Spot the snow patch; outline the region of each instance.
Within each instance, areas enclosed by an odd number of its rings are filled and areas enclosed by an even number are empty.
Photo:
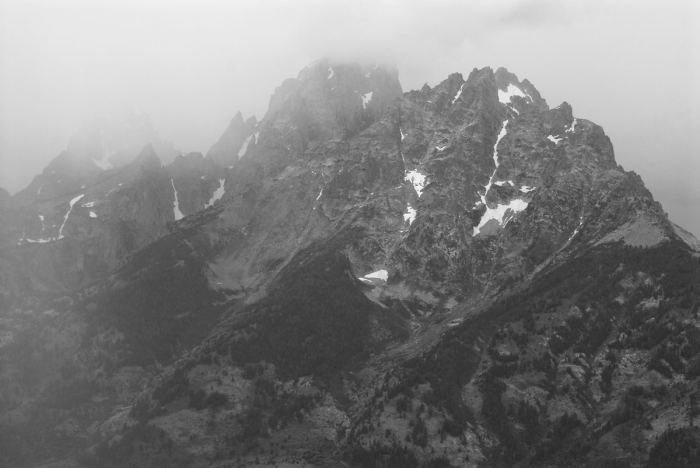
[[[320,199],[322,195],[323,189],[321,189],[316,199],[317,200],[319,200]]]
[[[401,141],[403,141],[404,140],[406,135],[403,132],[401,128],[400,127]]]
[[[434,148],[437,149],[439,151],[443,151],[447,146],[448,145],[445,145],[441,147],[437,146]]]
[[[516,185],[511,181],[513,180],[508,180],[508,183],[512,186]]]
[[[452,102],[453,105],[460,96],[462,92],[464,85],[464,83],[463,83],[460,88],[456,95],[455,96]]]
[[[502,186],[507,182],[503,181],[498,181],[493,183],[498,186]]]
[[[370,279],[374,278],[379,279],[385,281],[387,281],[388,277],[388,272],[385,270],[379,270],[377,271],[366,275],[362,278]]]
[[[407,173],[404,180],[410,181],[412,184],[419,197],[421,196],[426,183],[426,176],[414,170]]]
[[[59,235],[58,240],[64,238],[62,232],[64,228],[68,218],[72,210],[74,205],[82,198],[84,197],[84,193],[72,199],[69,204],[69,209],[64,218],[63,224],[61,226],[59,230]]]
[[[92,160],[96,166],[103,170],[113,169],[112,168],[114,167],[105,159],[101,160],[97,160],[93,158],[92,159]]]
[[[179,207],[178,194],[176,189],[175,188],[173,179],[171,177],[171,184],[173,188],[174,192],[174,208],[173,208],[175,220],[179,220],[183,218],[184,216],[180,210]]]
[[[221,199],[225,192],[224,185],[225,179],[219,179],[220,186],[215,190],[211,198],[208,203],[204,205],[205,209],[211,206],[217,201]]]
[[[510,104],[512,96],[519,96],[527,99],[531,102],[533,101],[530,95],[523,91],[518,87],[512,84],[509,84],[506,91],[501,91],[499,88],[498,93],[499,101],[504,104]]]
[[[41,194],[41,189],[42,191],[43,186],[39,188],[37,194],[37,195]]]
[[[241,149],[239,150],[238,155],[239,159],[243,157],[246,153],[248,145],[253,135],[251,135],[247,137]]]
[[[200,180],[203,180],[207,178],[207,176],[205,175],[203,176],[202,177],[201,175]]]
[[[557,144],[563,139],[560,137],[556,137],[552,135],[547,136],[547,140],[548,139],[556,144]]]
[[[410,226],[415,219],[417,213],[415,209],[409,204],[407,207],[407,211],[408,212],[403,215],[404,219],[404,221],[408,221]]]
[[[519,190],[523,193],[527,193],[532,191],[536,189],[536,187],[532,187],[524,185]]]
[[[334,75],[334,72],[332,67],[331,67],[327,70],[329,71],[329,75],[328,75],[327,79],[331,79]]]
[[[93,218],[97,218],[97,216],[95,212],[94,211],[90,211],[89,214],[90,217]]]
[[[506,225],[515,214],[526,209],[528,205],[528,203],[521,199],[514,199],[508,204],[497,204],[497,208],[491,208],[487,207],[486,211],[482,217],[478,226],[473,228],[473,236],[479,234],[480,230],[489,220],[494,219],[501,225]],[[511,215],[506,218],[506,214]]]
[[[572,123],[570,128],[566,130],[567,133],[571,132],[575,132],[575,128],[577,121],[577,120],[575,117]]]
[[[370,92],[363,95],[362,96],[363,104],[363,108],[366,108],[367,103],[372,100],[373,92]]]
[[[256,132],[254,135],[255,140],[255,144],[257,145],[259,137],[260,132]]]

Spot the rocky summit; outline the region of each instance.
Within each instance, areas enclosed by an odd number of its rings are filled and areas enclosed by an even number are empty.
[[[174,156],[171,145],[161,142],[144,113],[130,113],[127,124],[102,118],[86,126],[29,186],[14,196],[0,191],[0,458],[1,466],[364,467],[645,467],[694,466],[700,454],[700,406],[700,241],[670,220],[639,177],[616,164],[612,143],[600,126],[577,115],[565,101],[552,109],[533,84],[500,67],[453,74],[436,86],[403,92],[395,67],[321,59],[275,89],[263,119],[238,115],[208,152]]]

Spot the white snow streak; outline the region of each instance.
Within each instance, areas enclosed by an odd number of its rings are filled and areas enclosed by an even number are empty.
[[[439,151],[443,151],[447,146],[448,145],[445,145],[441,147],[437,146],[434,148],[437,149]]]
[[[497,147],[501,140],[507,133],[506,128],[509,120],[505,120],[494,147],[494,162],[496,167],[488,183],[485,187],[485,191],[481,198],[481,202],[486,206],[486,210],[482,217],[478,226],[473,228],[473,237],[480,233],[480,230],[489,220],[494,219],[500,224],[504,225],[504,217],[509,210],[513,215],[518,212],[524,210],[528,204],[523,199],[515,199],[504,205],[498,203],[495,209],[488,206],[486,197],[492,185],[494,177],[499,166]],[[512,216],[505,220],[506,225]]]
[[[212,205],[217,201],[221,199],[225,192],[224,185],[225,179],[219,179],[220,186],[215,190],[211,198],[208,203],[204,205],[205,209]]]
[[[183,218],[184,216],[182,212],[180,211],[179,207],[178,194],[176,189],[175,188],[173,179],[171,179],[171,184],[173,188],[174,192],[174,209],[173,207],[175,220],[179,220]]]
[[[239,159],[243,157],[245,154],[247,150],[248,145],[253,135],[251,135],[247,137],[241,149],[239,150],[238,155]]]
[[[524,193],[527,193],[532,191],[536,189],[536,187],[532,187],[524,185],[519,190]]]
[[[90,211],[89,214],[90,217],[92,218],[96,218],[97,216],[95,212],[94,211]]]
[[[84,197],[84,194],[81,194],[70,201],[70,205],[69,209],[64,218],[63,224],[60,227],[58,240],[64,238],[62,232],[69,216],[73,208],[74,204],[78,202],[80,199]]]
[[[566,130],[567,133],[572,132],[572,133],[575,132],[575,128],[577,121],[577,120],[575,117],[570,128]]]
[[[401,141],[403,141],[406,135],[403,132],[401,128],[400,127]]]
[[[453,105],[460,96],[462,92],[464,85],[465,84],[462,84],[459,90],[455,96],[452,102]]]
[[[556,137],[552,135],[547,136],[547,140],[548,139],[556,144],[557,144],[563,139],[560,137]]]
[[[363,95],[362,96],[363,104],[363,108],[366,108],[367,103],[372,100],[373,92],[370,92]]]
[[[583,216],[580,216],[580,222],[579,224],[573,233],[567,241],[567,243],[571,241],[579,231],[582,226],[583,222]]]
[[[37,194],[38,195],[40,194],[43,187],[43,186],[39,188]]]
[[[257,132],[254,135],[255,139],[255,143],[257,146],[259,139],[259,133],[261,132]]]
[[[498,181],[493,183],[498,186],[502,186],[507,182],[503,181]]]
[[[50,238],[46,239],[42,238],[37,240],[23,238],[22,240],[24,240],[30,243],[47,243],[52,241],[55,240]],[[21,240],[20,243],[21,245]]]
[[[329,70],[329,74],[327,78],[327,79],[331,79],[334,75],[334,72],[332,67],[330,67]]]
[[[414,170],[407,173],[404,180],[410,181],[412,184],[419,197],[421,196],[426,183],[426,176]]]
[[[320,199],[322,195],[323,189],[321,189],[316,199],[317,200],[319,200]]]

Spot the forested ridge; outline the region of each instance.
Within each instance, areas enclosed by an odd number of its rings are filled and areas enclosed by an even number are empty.
[[[700,331],[695,323],[700,307],[700,258],[689,253],[685,245],[675,241],[644,249],[626,246],[620,243],[599,246],[536,278],[529,287],[497,302],[486,310],[447,332],[437,345],[421,357],[408,361],[387,380],[396,379],[390,394],[412,394],[417,385],[428,383],[431,389],[422,399],[425,403],[446,410],[452,419],[442,428],[456,435],[477,422],[483,422],[501,441],[491,449],[490,458],[500,466],[509,466],[526,458],[530,467],[581,461],[607,432],[624,425],[645,425],[653,411],[648,401],[690,397],[693,406],[700,395],[692,383],[684,390],[670,391],[665,387],[633,387],[623,396],[618,410],[609,416],[601,416],[605,423],[600,429],[589,426],[575,413],[565,413],[551,424],[543,408],[521,402],[515,405],[505,400],[506,383],[516,374],[542,375],[537,384],[552,397],[570,392],[572,401],[595,405],[587,386],[595,375],[599,375],[602,398],[610,398],[612,381],[621,355],[627,350],[640,350],[651,354],[646,366],[668,378],[679,375],[691,382],[700,375]],[[462,388],[474,378],[484,400],[479,414],[474,414],[462,399]],[[571,356],[586,372],[585,381],[569,378],[572,382],[562,386],[561,369]],[[648,460],[649,466],[685,466],[672,464],[668,450],[656,448]],[[594,357],[602,351],[606,352],[603,369],[593,370]],[[539,340],[538,336],[545,338],[546,349],[535,348],[532,343]],[[484,361],[478,347],[482,341],[489,360]],[[661,447],[670,445],[665,436],[656,444]],[[504,354],[500,351],[506,344],[515,350]],[[678,442],[690,450],[695,446],[689,442]]]

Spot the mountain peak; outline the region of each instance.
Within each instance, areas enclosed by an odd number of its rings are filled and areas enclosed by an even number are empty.
[[[147,169],[156,169],[160,167],[162,163],[160,158],[156,152],[152,143],[148,143],[143,147],[141,151],[138,155],[134,160],[134,164],[140,165]]]

